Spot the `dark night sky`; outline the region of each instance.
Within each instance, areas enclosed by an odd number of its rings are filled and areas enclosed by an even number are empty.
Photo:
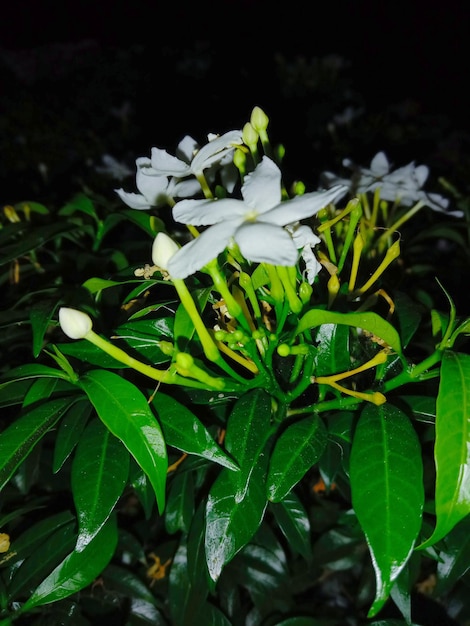
[[[356,88],[379,103],[414,98],[428,111],[447,114],[455,124],[469,128],[470,92],[467,85],[470,75],[470,4],[465,0],[399,0],[391,1],[367,0],[342,0],[319,2],[304,0],[285,0],[281,3],[265,0],[165,0],[141,0],[108,2],[97,0],[61,1],[15,0],[3,9],[0,24],[0,49],[30,49],[54,42],[77,42],[90,39],[106,46],[138,44],[145,48],[149,67],[154,63],[156,75],[168,48],[190,48],[196,41],[209,42],[216,51],[220,77],[207,88],[220,93],[220,99],[239,100],[242,107],[244,95],[236,70],[241,63],[263,68],[263,60],[279,52],[291,58],[301,55],[307,58],[333,53],[341,55],[351,61]],[[252,102],[259,103],[267,78],[260,74],[247,86],[254,92]],[[166,89],[156,78],[155,95]],[[180,102],[171,103],[174,110],[189,104]],[[197,107],[197,100],[190,107]]]
[[[375,84],[384,91],[405,87],[450,107],[461,108],[470,102],[465,85],[469,75],[470,6],[465,0],[414,0],[402,1],[342,0],[319,2],[288,0],[282,3],[264,0],[202,0],[189,2],[170,0],[164,2],[144,0],[112,3],[94,0],[60,1],[15,0],[3,8],[0,29],[0,48],[32,47],[53,41],[76,41],[92,38],[104,43],[125,44],[137,42],[147,46],[150,54],[157,56],[164,45],[186,45],[190,40],[212,40],[228,58],[264,54],[271,49],[310,56],[332,52],[344,54],[360,69],[365,84]]]
[[[147,0],[106,2],[97,0],[60,1],[16,0],[3,7],[0,28],[0,48],[29,48],[54,41],[78,41],[91,38],[106,44],[128,44],[133,41],[147,46],[150,55],[159,56],[164,45],[183,46],[196,39],[212,41],[229,60],[248,55],[261,55],[273,50],[310,56],[332,52],[343,54],[353,61],[362,82],[369,88],[373,85],[384,94],[405,88],[412,95],[432,99],[436,106],[460,112],[467,109],[470,102],[466,86],[469,74],[470,40],[470,6],[465,0],[414,0],[402,1],[342,0],[319,2],[288,0],[279,4],[269,0],[247,0],[151,1]]]

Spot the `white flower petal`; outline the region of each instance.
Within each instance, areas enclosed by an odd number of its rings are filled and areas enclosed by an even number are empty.
[[[254,262],[265,262],[274,265],[292,266],[296,263],[298,256],[297,248],[288,232],[281,227],[263,222],[257,222],[253,223],[245,223],[238,228],[234,235],[234,238],[239,247],[242,254],[247,260]]]
[[[201,189],[199,182],[195,178],[191,178],[180,180],[174,177],[171,177],[167,192],[169,197],[176,198],[189,198],[200,193]]]
[[[195,239],[178,250],[170,260],[167,268],[169,273],[172,278],[183,279],[199,270],[216,257],[225,249],[234,233],[239,225],[239,221],[225,221],[211,227],[202,233]]]
[[[187,176],[191,174],[191,168],[188,164],[174,156],[169,154],[166,150],[160,149],[154,147],[151,151],[151,165],[154,170],[161,175],[181,177]]]
[[[322,268],[322,266],[317,259],[311,247],[307,245],[302,249],[301,254],[303,261],[304,261],[307,274],[307,281],[312,285],[316,277]]]
[[[189,164],[190,164],[195,154],[199,148],[199,145],[195,139],[188,135],[186,135],[179,143],[176,150],[176,157]]]
[[[314,233],[310,227],[303,225],[297,225],[293,226],[288,226],[286,227],[288,231],[291,235],[297,248],[302,248],[305,246],[315,246],[321,242],[321,239]]]
[[[340,198],[346,194],[349,189],[345,186],[337,186],[327,190],[308,193],[283,202],[263,216],[263,220],[272,224],[276,224],[282,226],[313,216],[330,203]]]
[[[384,152],[378,152],[374,157],[371,162],[371,167],[370,165],[371,172],[374,176],[379,177],[386,175],[389,171],[390,165],[386,156]]]
[[[242,134],[240,130],[236,130],[234,131],[230,131],[221,136],[211,140],[198,151],[191,162],[191,168],[193,172],[198,174],[201,173],[213,163],[222,159],[226,153],[234,149],[234,145],[238,145],[242,143]]]
[[[122,189],[115,189],[115,191],[126,205],[133,209],[142,210],[147,210],[153,207],[143,195],[134,193],[126,192]]]
[[[425,165],[421,165],[417,167],[416,167],[414,171],[415,176],[419,189],[423,186],[427,179],[429,174],[429,168]]]
[[[168,180],[167,176],[159,176],[149,175],[144,172],[146,171],[138,168],[136,175],[136,187],[152,206],[158,206],[165,203],[168,197],[167,193],[168,185]]]
[[[248,205],[259,213],[263,213],[273,208],[281,202],[281,172],[278,166],[272,160],[267,157],[263,157],[262,161],[258,164],[254,171],[247,176],[241,190],[243,198]]]
[[[204,225],[209,225],[233,219],[242,218],[247,213],[248,207],[240,200],[227,198],[216,200],[196,200],[190,199],[186,200],[182,200],[173,207],[173,218],[178,222],[197,226]]]

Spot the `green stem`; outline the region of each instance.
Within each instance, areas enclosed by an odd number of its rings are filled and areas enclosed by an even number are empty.
[[[172,384],[178,384],[182,386],[192,387],[200,389],[207,389],[209,385],[197,381],[189,380],[180,376],[172,369],[164,370],[166,371],[159,370],[136,359],[120,348],[112,344],[93,331],[91,329],[84,338],[118,361],[146,376],[161,383]],[[225,382],[223,378],[213,378],[213,383],[212,388],[215,390],[221,390],[225,388]]]
[[[383,390],[386,394],[389,391],[412,382],[420,382],[423,380],[427,379],[438,376],[438,371],[435,372],[435,376],[429,370],[435,365],[441,361],[443,352],[442,350],[436,350],[434,353],[415,366],[402,372],[398,375],[390,380],[384,383]]]

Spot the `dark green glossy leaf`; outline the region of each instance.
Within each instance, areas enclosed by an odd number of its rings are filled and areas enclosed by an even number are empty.
[[[442,539],[457,523],[470,513],[470,397],[468,391],[470,387],[470,355],[450,351],[446,351],[443,356],[441,366],[441,377],[437,400],[436,433],[434,452],[436,469],[436,492],[435,496],[436,526],[432,535],[419,547],[427,547]]]
[[[272,401],[269,395],[261,389],[257,389],[244,394],[235,404],[229,418],[225,438],[225,446],[238,463],[240,470],[237,474],[236,480],[240,486],[240,492],[236,498],[242,498],[243,491],[247,485],[247,480],[254,464],[258,462],[258,457],[262,454],[266,443],[272,431],[271,423],[272,407]]]
[[[3,246],[0,256],[0,265],[10,262],[29,253],[30,252],[39,248],[54,238],[62,236],[77,228],[76,224],[72,224],[62,221],[58,221],[44,226],[33,225],[25,231],[17,243]]]
[[[126,367],[119,361],[115,359],[93,344],[85,340],[73,341],[75,342],[57,344],[57,348],[65,355],[73,357],[99,367],[110,369],[122,369]]]
[[[50,325],[56,309],[57,307],[57,302],[43,301],[34,305],[29,312],[29,316],[31,323],[31,327],[33,335],[33,355],[36,359],[42,350],[44,343],[44,337]]]
[[[116,518],[112,515],[95,538],[80,552],[74,551],[61,562],[37,588],[22,608],[23,611],[31,610],[31,608],[60,600],[80,591],[93,582],[96,577],[105,569],[112,557],[117,544],[117,531]]]
[[[267,466],[266,455],[259,457],[246,478],[246,483],[242,490],[237,480],[238,474],[223,469],[211,489],[207,500],[205,546],[208,570],[213,581],[217,581],[224,567],[251,539],[262,521],[267,503],[266,496],[265,478]]]
[[[0,390],[5,387],[17,381],[43,377],[61,378],[61,379],[69,381],[69,378],[64,371],[47,366],[33,363],[33,364],[22,365],[11,370],[4,376],[3,380],[0,384]]]
[[[0,408],[18,405],[22,405],[25,396],[28,390],[34,382],[33,378],[24,380],[13,380],[4,385],[0,385]]]
[[[160,350],[159,343],[162,341],[173,342],[173,319],[168,317],[162,317],[157,319],[152,319],[140,320],[129,322],[117,328],[115,333],[117,337],[123,340],[142,355],[150,362],[155,365],[171,361],[171,357]]]
[[[413,417],[422,422],[434,425],[436,417],[436,397],[430,396],[402,395],[404,396],[400,396],[400,400],[404,402],[411,411],[413,415]]]
[[[59,424],[54,444],[53,467],[54,473],[58,471],[66,460],[70,455],[78,442],[78,441],[92,412],[93,408],[87,397],[85,397],[74,404],[67,412]]]
[[[165,442],[159,425],[148,404],[147,400],[140,390],[131,383],[112,372],[105,370],[93,370],[84,375],[80,380],[80,385],[87,394],[97,413],[100,418],[113,435],[120,439],[149,478],[154,489],[159,509],[163,511],[165,504],[165,497],[166,475],[168,463]]]
[[[127,481],[129,470],[129,453],[119,440],[111,434],[101,421],[93,420],[86,428],[80,438],[73,461],[71,479],[72,491],[78,519],[78,536],[75,550],[80,553],[94,539],[108,519],[122,493]]]
[[[195,507],[194,498],[194,483],[191,472],[182,472],[176,474],[171,481],[167,501],[165,520],[166,529],[171,534],[181,531],[188,532]]]
[[[137,463],[132,456],[130,460],[129,483],[133,488],[140,503],[143,508],[146,520],[150,519],[156,500],[154,491],[150,481],[147,475]]]
[[[26,393],[23,402],[23,408],[33,405],[37,402],[45,401],[51,396],[57,385],[60,379],[54,378],[40,378],[35,380]]]
[[[187,556],[187,546],[183,538],[174,556],[170,572],[169,580],[170,584],[169,589],[168,599],[172,623],[176,626],[191,626],[196,623],[195,618],[200,612],[202,606],[205,602],[208,592],[208,587],[204,577],[197,580],[191,580],[189,576]]]
[[[322,324],[318,330],[315,337],[315,341],[317,345],[317,350],[315,354],[315,361],[314,372],[316,376],[324,376],[334,374],[343,371],[347,371],[350,367],[350,359],[349,338],[350,330],[348,326],[335,324]]]
[[[238,469],[237,465],[220,447],[197,417],[185,406],[170,396],[159,391],[154,397],[152,403],[156,409],[167,444],[189,454],[197,455],[234,470]]]
[[[335,620],[324,618],[326,619],[319,619],[308,617],[304,617],[293,617],[285,619],[279,622],[275,622],[272,626],[337,626],[337,621]]]
[[[280,503],[271,503],[269,507],[272,512],[279,527],[288,542],[289,547],[305,558],[310,560],[311,554],[311,534],[310,521],[307,513],[302,503],[296,494],[291,491]]]
[[[124,597],[137,599],[157,607],[159,604],[156,597],[149,588],[147,584],[142,581],[135,573],[123,567],[112,564],[108,565],[103,573],[103,579],[106,586],[116,591]]]
[[[267,481],[267,497],[273,502],[280,502],[319,459],[324,451],[327,441],[327,431],[321,419],[316,415],[311,415],[289,424],[276,441],[269,464],[269,469]]]
[[[394,327],[382,317],[377,314],[372,312],[350,313],[341,313],[318,309],[310,309],[300,320],[296,331],[296,335],[308,329],[315,328],[324,324],[341,324],[356,328],[360,328],[370,333],[387,344],[395,351],[401,355],[401,343],[398,333]]]
[[[8,587],[8,592],[11,600],[18,600],[29,596],[35,588],[66,556],[73,548],[76,538],[75,521],[71,520],[61,524],[52,519],[48,528],[49,534],[45,535],[45,525],[40,528],[42,539],[41,543],[28,544],[35,547],[31,554],[25,559],[15,571],[12,579]]]
[[[7,565],[13,565],[28,558],[38,547],[43,550],[44,542],[59,529],[66,525],[71,525],[73,529],[75,526],[75,518],[69,511],[65,511],[41,520],[28,528],[20,534],[14,537],[14,553],[9,559]],[[75,542],[76,533],[74,533],[74,540]],[[24,513],[28,513],[27,509]]]
[[[439,560],[437,564],[437,584],[436,593],[439,595],[446,594],[464,575],[470,568],[470,516],[467,516],[456,525],[447,535],[442,549],[439,553]]]
[[[42,438],[56,423],[73,404],[78,398],[67,397],[48,401],[28,410],[0,434],[0,489],[2,489],[19,466]]]
[[[412,552],[416,538],[421,527],[424,498],[422,458],[418,438],[407,416],[398,408],[388,403],[380,406],[370,405],[362,411],[354,436],[350,460],[350,475],[353,506],[367,540],[376,576],[376,596],[369,613],[370,617],[376,615],[388,598],[394,582],[406,564]]]
[[[422,319],[421,306],[414,300],[402,291],[394,294],[395,309],[398,321],[402,346],[405,348],[409,343],[419,327]]]

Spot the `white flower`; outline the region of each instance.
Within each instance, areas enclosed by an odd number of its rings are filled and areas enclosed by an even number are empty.
[[[178,146],[178,153],[182,156],[173,156],[163,149],[152,148],[151,153],[151,165],[157,174],[183,178],[191,175],[198,176],[202,174],[204,170],[216,163],[220,163],[227,154],[232,154],[236,145],[242,145],[242,131],[230,131],[221,136],[217,136],[211,135],[207,144],[200,148],[195,140],[188,136],[183,139]]]
[[[169,178],[165,175],[161,175],[152,168],[150,159],[146,157],[139,157],[136,161],[137,170],[136,177],[136,186],[140,193],[139,194],[126,192],[121,188],[115,190],[123,202],[131,208],[141,210],[145,210],[166,205],[168,202],[173,203],[173,199],[177,197],[189,197],[200,191],[200,184],[195,180],[181,181],[173,177]]]
[[[246,259],[255,262],[264,262],[276,265],[294,266],[298,257],[298,249],[290,233],[283,227],[314,215],[321,209],[348,192],[346,187],[338,186],[333,189],[304,194],[282,202],[281,189],[281,171],[273,161],[265,156],[253,172],[247,176],[241,190],[243,200],[228,198],[216,200],[183,200],[177,203],[173,209],[173,216],[176,221],[197,226],[213,225],[179,250],[171,259],[168,265],[169,274],[176,278],[184,278],[202,268],[210,261],[216,258],[226,247],[235,242]]]
[[[294,226],[286,226],[286,229],[291,233],[294,243],[299,250],[300,248],[300,254],[305,264],[307,275],[307,279],[310,284],[313,284],[315,278],[318,274],[322,267],[313,252],[313,248],[321,242],[320,238],[314,234],[310,227],[303,225],[296,225]]]
[[[61,307],[59,310],[59,322],[62,330],[70,339],[83,339],[92,329],[92,320],[87,314],[71,308]]]
[[[429,168],[425,165],[416,166],[414,161],[391,172],[390,164],[384,152],[378,152],[371,162],[370,169],[356,167],[351,160],[345,159],[342,164],[353,171],[353,177],[349,180],[341,178],[330,172],[325,172],[322,177],[328,185],[344,184],[348,186],[351,193],[356,194],[372,192],[379,188],[381,199],[392,202],[396,202],[404,206],[411,206],[420,201],[430,208],[438,212],[444,212],[448,215],[459,217],[463,215],[463,211],[448,211],[449,200],[438,194],[426,192],[422,189],[429,175]]]
[[[152,248],[152,260],[155,266],[162,270],[166,271],[169,261],[179,248],[176,242],[163,232],[159,232],[154,240]]]

